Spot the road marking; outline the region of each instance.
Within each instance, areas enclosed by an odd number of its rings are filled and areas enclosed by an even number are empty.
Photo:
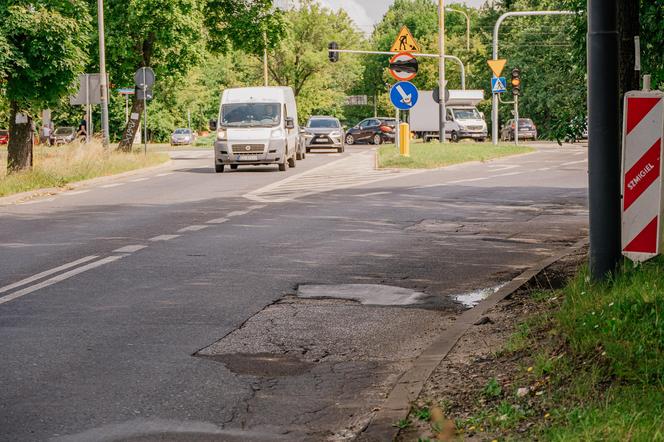
[[[141,178],[139,178],[135,179],[129,181],[131,182],[137,182],[146,181],[150,179],[151,178],[143,177]]]
[[[490,165],[489,168],[495,169],[492,171],[500,171],[507,170],[515,168],[520,167],[519,165]]]
[[[266,205],[264,204],[260,205],[253,205],[248,207],[249,211],[250,209],[251,211],[260,209],[266,207]]]
[[[159,235],[149,239],[149,241],[155,242],[160,241],[167,241],[178,237],[182,235],[170,235],[166,234],[164,235]]]
[[[536,169],[533,171],[548,171],[552,169],[550,167],[547,167],[543,168]]]
[[[358,197],[365,197],[374,196],[391,194],[393,192],[386,191],[382,191],[380,192],[376,192],[361,194],[355,195]]]
[[[506,176],[512,176],[521,174],[523,172],[509,172],[511,173],[506,173],[495,175],[493,175],[487,178],[503,177]]]
[[[55,198],[46,198],[48,199],[43,199],[30,201],[19,203],[22,205],[29,205],[41,203],[46,202],[50,202],[55,200]]]
[[[0,288],[0,293],[3,293],[13,289],[30,283],[42,278],[78,265],[92,260],[99,257],[95,255],[91,255],[80,259],[40,273],[12,284],[5,286]]]
[[[181,232],[198,231],[206,228],[210,226],[202,225],[191,225],[178,230],[178,232]]]
[[[111,188],[121,186],[127,184],[125,183],[112,183],[114,184],[110,184],[99,186],[102,188]]]
[[[62,193],[62,195],[66,196],[70,196],[77,195],[85,193],[90,192],[90,190],[80,190],[76,191],[70,191]]]
[[[228,218],[216,218],[218,219],[213,219],[205,222],[208,224],[220,224],[228,221]]]
[[[145,245],[130,245],[119,248],[113,251],[115,253],[133,253],[137,251],[141,250],[148,247]]]
[[[480,177],[482,178],[467,179],[452,181],[451,181],[445,184],[455,184],[468,182],[472,182],[484,180],[488,179],[490,177]]]
[[[157,177],[161,177],[168,176],[174,174],[174,172],[169,172],[165,173],[161,173],[156,175]]]
[[[127,255],[116,255],[114,256],[110,256],[77,268],[68,272],[63,273],[40,283],[20,290],[0,298],[0,305],[33,292],[57,283],[65,280],[79,274],[101,266],[118,260]]]
[[[227,217],[232,217],[241,216],[249,213],[251,211],[249,210],[245,210],[243,211],[233,211],[227,214]]]
[[[561,166],[568,166],[577,164],[584,163],[588,160],[584,159],[582,160],[569,162],[563,163],[562,162]]]

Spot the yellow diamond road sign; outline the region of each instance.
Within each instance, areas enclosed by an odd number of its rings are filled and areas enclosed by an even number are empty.
[[[401,30],[397,36],[390,50],[392,52],[420,52],[421,48],[415,40],[410,32],[406,26],[403,26]]]
[[[494,60],[488,60],[487,62],[493,73],[495,77],[500,77],[501,74],[503,70],[507,60],[505,59],[498,59]]]

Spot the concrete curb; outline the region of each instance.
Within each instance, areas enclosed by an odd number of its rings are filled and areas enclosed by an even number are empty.
[[[167,162],[154,166],[132,170],[125,172],[93,178],[86,180],[68,183],[62,187],[57,187],[36,189],[11,195],[4,197],[0,197],[0,206],[3,206],[15,204],[36,198],[54,195],[65,191],[110,182],[115,180],[133,176],[143,173],[167,168],[173,164],[173,160],[169,159]]]
[[[406,418],[410,411],[411,403],[418,398],[426,382],[436,368],[454,347],[460,338],[484,315],[501,301],[527,283],[543,270],[564,257],[573,253],[588,244],[588,240],[584,239],[554,255],[541,260],[512,280],[496,292],[473,308],[468,310],[461,314],[450,328],[440,336],[414,360],[410,369],[401,376],[365,430],[358,436],[361,441],[389,441],[394,440],[400,430],[392,425],[401,419]]]

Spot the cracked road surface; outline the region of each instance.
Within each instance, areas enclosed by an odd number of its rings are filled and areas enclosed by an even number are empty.
[[[353,147],[343,154],[312,154],[285,175],[260,166],[217,176],[212,170],[211,152],[175,152],[172,166],[83,186],[72,191],[0,207],[0,440],[309,440],[349,440],[361,431],[411,360],[466,307],[457,296],[504,283],[538,259],[553,254],[587,234],[585,147],[541,145],[534,154],[425,172],[376,173],[367,159],[366,147]],[[378,305],[340,298],[297,298],[299,286],[347,284],[393,286],[418,292],[417,302],[400,305]],[[355,156],[353,185],[329,186],[330,175],[346,173]]]

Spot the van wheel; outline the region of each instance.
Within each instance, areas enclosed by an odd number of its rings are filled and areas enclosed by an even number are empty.
[[[296,167],[296,160],[295,155],[288,159],[288,163],[289,167],[294,168]]]
[[[223,173],[224,171],[224,165],[222,164],[223,165],[216,164],[215,167],[215,172],[218,173]]]
[[[354,136],[349,134],[349,135],[346,136],[345,140],[347,145],[353,145],[355,142]]]
[[[278,166],[279,171],[283,172],[288,170],[288,161],[286,160],[285,159],[283,163],[279,163]]]
[[[379,134],[375,134],[373,138],[373,144],[376,145],[380,145],[382,142],[382,138]]]
[[[450,140],[455,143],[459,141],[459,137],[457,132],[455,131],[454,130],[451,134]]]
[[[296,160],[302,160],[303,158],[302,154],[299,150],[296,154]]]
[[[478,138],[477,141],[481,143],[485,142],[485,138]]]
[[[238,165],[237,164],[233,164],[231,165],[230,166],[231,170],[236,170],[238,169]]]
[[[345,147],[343,145],[337,149],[338,151],[338,153],[343,153],[345,151]]]

